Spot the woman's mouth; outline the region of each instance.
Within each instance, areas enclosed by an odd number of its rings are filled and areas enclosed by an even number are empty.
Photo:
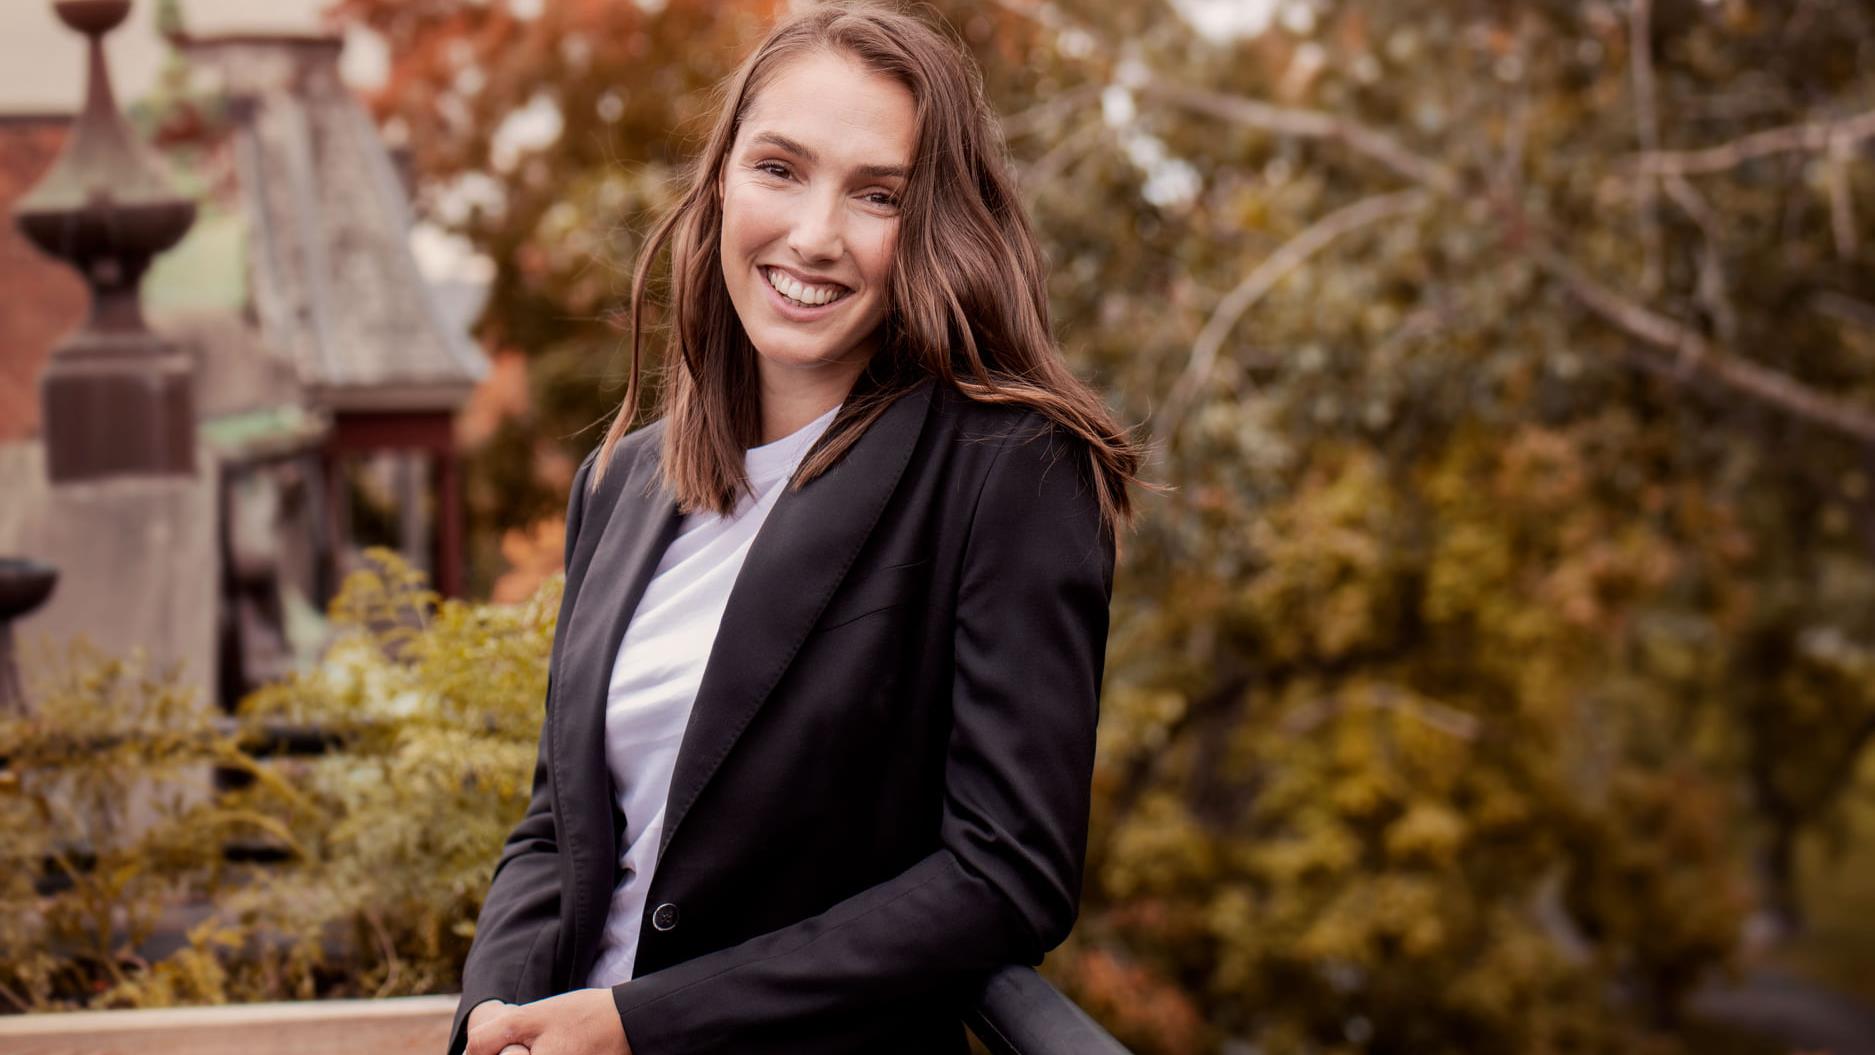
[[[848,297],[852,291],[842,286],[802,283],[778,268],[760,267],[760,271],[774,301],[784,314],[792,318],[816,318]]]

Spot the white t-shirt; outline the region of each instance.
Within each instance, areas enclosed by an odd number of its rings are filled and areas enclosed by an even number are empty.
[[[623,636],[610,679],[605,720],[605,752],[619,809],[627,821],[619,859],[623,871],[611,899],[598,954],[585,984],[592,988],[613,986],[631,979],[646,900],[655,866],[675,760],[726,603],[751,542],[803,456],[834,419],[838,405],[790,435],[744,452],[750,488],[728,518],[708,511],[686,515],[653,574]]]

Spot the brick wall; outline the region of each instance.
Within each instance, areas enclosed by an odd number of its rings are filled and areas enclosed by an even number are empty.
[[[0,443],[30,437],[39,432],[38,380],[56,343],[80,324],[90,302],[84,284],[68,267],[44,255],[20,233],[11,216],[14,207],[51,165],[65,139],[71,121],[66,115],[0,115]]]

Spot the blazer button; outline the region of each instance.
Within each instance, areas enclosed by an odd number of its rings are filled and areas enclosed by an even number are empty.
[[[673,930],[677,926],[678,916],[678,908],[675,904],[666,902],[659,905],[655,908],[652,918],[652,924],[657,931],[666,932]]]

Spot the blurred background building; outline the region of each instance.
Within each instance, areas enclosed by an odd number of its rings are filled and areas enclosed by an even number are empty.
[[[193,408],[203,452],[193,481],[97,479],[63,489],[47,472],[38,384],[56,345],[83,317],[86,298],[74,272],[31,248],[10,222],[0,234],[0,287],[8,292],[0,343],[0,486],[12,499],[0,515],[0,552],[28,552],[61,568],[61,582],[46,605],[15,627],[18,634],[56,639],[82,634],[113,651],[142,646],[212,681],[224,706],[308,656],[320,643],[320,612],[361,543],[352,521],[352,486],[377,487],[396,517],[373,542],[398,547],[448,595],[462,592],[462,488],[453,422],[488,363],[466,331],[478,306],[474,284],[431,282],[413,256],[406,184],[397,162],[341,76],[344,38],[317,32],[312,9],[269,8],[277,28],[254,30],[252,5],[227,5],[242,29],[199,31],[173,4],[158,5],[106,39],[130,72],[138,134],[159,147],[163,173],[196,207],[196,220],[181,243],[161,256],[143,285],[142,303],[157,334],[185,350],[193,362]],[[9,211],[47,172],[71,134],[72,119],[48,84],[84,84],[84,55],[41,5],[8,5],[0,33],[45,41],[22,53],[63,69],[9,63],[0,85],[0,205]],[[153,487],[173,492],[156,504],[108,492],[145,494]],[[109,431],[113,422],[94,419],[83,427]]]

